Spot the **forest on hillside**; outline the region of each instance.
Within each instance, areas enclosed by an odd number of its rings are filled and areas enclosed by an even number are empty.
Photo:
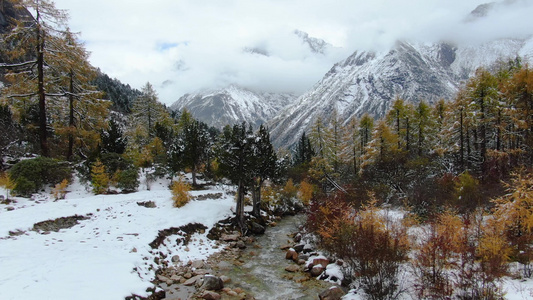
[[[284,206],[298,196],[308,214],[307,228],[318,237],[321,247],[349,263],[346,276],[361,284],[371,299],[389,299],[398,292],[397,275],[401,265],[410,260],[414,269],[420,298],[444,298],[459,294],[464,299],[496,299],[501,295],[497,282],[508,273],[509,261],[521,264],[524,279],[532,276],[533,236],[533,70],[518,58],[480,69],[468,80],[453,99],[443,99],[431,105],[420,99],[396,99],[385,117],[377,120],[368,115],[342,123],[335,112],[327,118],[315,120],[311,131],[302,135],[293,149],[273,149],[267,127],[254,128],[249,124],[231,124],[220,130],[198,121],[188,112],[173,113],[160,103],[152,85],[148,83],[138,92],[101,74],[88,61],[88,53],[75,33],[69,32],[65,14],[47,1],[24,1],[26,7],[36,12],[35,19],[10,20],[12,27],[1,39],[0,67],[4,84],[0,91],[0,184],[14,195],[28,196],[52,185],[59,199],[73,176],[80,176],[97,194],[134,192],[138,187],[140,174],[144,174],[148,184],[157,178],[174,179],[184,172],[192,173],[192,187],[177,179],[172,185],[177,206],[183,205],[187,189],[202,187],[197,178],[215,181],[228,181],[237,186],[236,222],[245,231],[244,205],[252,204],[254,217],[261,218],[261,210],[271,210],[273,205]],[[404,208],[409,214],[400,224],[383,218],[377,210],[385,205]],[[408,231],[413,224],[426,224],[427,238],[410,243]]]

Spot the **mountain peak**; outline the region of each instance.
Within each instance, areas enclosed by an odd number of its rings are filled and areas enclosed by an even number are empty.
[[[219,89],[204,90],[182,96],[179,100],[170,106],[172,110],[178,111],[186,108],[194,117],[211,126],[221,128],[226,125],[231,125],[245,121],[256,126],[265,123],[297,97],[292,94],[288,94],[252,91],[234,84],[232,84]]]

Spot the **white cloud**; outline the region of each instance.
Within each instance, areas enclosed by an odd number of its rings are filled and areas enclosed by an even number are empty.
[[[386,1],[340,0],[334,1],[312,0],[130,0],[94,0],[90,2],[83,0],[55,0],[57,7],[69,10],[71,17],[70,24],[73,31],[81,31],[88,50],[92,52],[91,62],[109,75],[138,88],[148,81],[156,87],[163,102],[170,104],[186,93],[202,88],[222,86],[233,82],[252,88],[301,93],[318,81],[335,63],[358,49],[386,49],[398,38],[421,39],[431,41],[442,39],[470,40],[474,36],[478,39],[505,36],[509,34],[526,34],[531,30],[526,16],[532,13],[531,1],[518,0],[492,14],[485,20],[464,25],[465,16],[483,0],[456,0],[440,1],[412,0]],[[292,32],[296,29],[304,31],[315,37],[323,39],[339,48],[324,55],[313,54]],[[268,53],[269,57],[242,51],[246,47],[260,49]]]

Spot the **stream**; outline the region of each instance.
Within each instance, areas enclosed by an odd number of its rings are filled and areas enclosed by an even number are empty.
[[[231,265],[223,272],[233,280],[227,286],[240,287],[259,300],[290,299],[318,299],[318,294],[332,286],[329,283],[311,278],[309,274],[301,272],[297,273],[289,273],[284,269],[294,262],[285,259],[285,251],[279,249],[282,246],[288,244],[292,241],[289,235],[297,231],[299,225],[303,223],[304,216],[289,216],[285,217],[274,227],[268,227],[265,234],[256,238],[256,246],[251,246],[244,250],[239,261],[243,264],[239,266]]]

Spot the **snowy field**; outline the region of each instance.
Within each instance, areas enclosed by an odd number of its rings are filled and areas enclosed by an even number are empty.
[[[223,186],[208,190],[191,192],[193,196],[209,193],[224,193],[221,199],[194,200],[182,208],[173,207],[167,180],[153,183],[149,192],[142,183],[137,193],[113,195],[93,195],[77,182],[71,185],[65,200],[54,201],[48,194],[43,193],[33,199],[15,198],[17,203],[6,205],[0,204],[0,299],[121,299],[132,294],[144,296],[155,273],[148,269],[154,258],[149,245],[158,235],[159,230],[185,225],[189,223],[201,223],[210,228],[218,221],[229,216],[234,205],[233,195],[225,193]],[[213,242],[206,238],[207,231],[203,234],[195,234],[187,247],[176,247],[164,250],[169,256],[178,255],[183,262],[204,258],[218,250],[213,248]],[[79,221],[79,225],[57,232],[37,232],[32,230],[34,223],[76,215],[87,216],[91,218]],[[155,202],[156,208],[147,208],[136,203],[147,201]],[[21,235],[10,236],[10,232],[17,232]],[[5,195],[5,191],[0,188],[0,195]],[[14,209],[8,212],[8,205]]]

